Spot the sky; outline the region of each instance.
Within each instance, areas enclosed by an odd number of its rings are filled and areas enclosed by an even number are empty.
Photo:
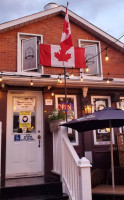
[[[68,8],[75,13],[94,25],[117,39],[123,35],[124,35],[124,0],[68,0],[69,3],[69,4]],[[49,3],[53,2],[59,4],[57,5],[62,5],[66,7],[67,1],[67,0],[51,0],[53,1],[47,0],[22,0],[24,1],[18,0],[0,0],[0,24],[6,22],[22,17],[39,12],[44,10],[44,6]],[[124,43],[124,36],[120,41]]]

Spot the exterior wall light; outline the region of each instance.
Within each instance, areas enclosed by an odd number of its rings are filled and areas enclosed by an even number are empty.
[[[88,87],[83,87],[82,89],[84,99],[85,98],[86,98],[88,90]]]

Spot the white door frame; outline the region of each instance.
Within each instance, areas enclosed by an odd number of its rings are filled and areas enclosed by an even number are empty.
[[[39,119],[41,124],[40,126],[41,134],[41,173],[33,174],[35,173],[26,174],[28,173],[23,174],[25,173],[19,175],[19,173],[17,176],[13,176],[12,174],[12,177],[11,176],[10,174],[8,177],[6,174],[6,178],[11,178],[18,177],[20,176],[24,177],[25,176],[32,176],[36,175],[34,176],[44,175],[44,143],[43,126],[43,99],[42,92],[40,91],[25,91],[19,90],[21,91],[17,90],[10,90],[9,92],[8,90],[7,101],[7,136],[10,131],[13,131],[13,119],[10,120],[10,112],[12,115],[13,111],[12,105],[13,105],[12,99],[14,96],[17,97],[26,97],[38,95],[40,96],[41,106],[41,119]],[[7,171],[7,140],[6,142],[6,173]],[[8,123],[12,123],[9,125],[8,127]],[[38,131],[37,128],[36,126],[36,130]],[[7,138],[6,140],[9,138],[5,137]],[[11,99],[11,103],[10,101]]]

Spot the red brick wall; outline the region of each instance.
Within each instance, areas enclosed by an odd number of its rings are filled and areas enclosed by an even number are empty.
[[[40,34],[43,35],[43,40],[45,44],[60,44],[61,36],[63,27],[64,19],[64,18],[60,16],[55,16],[57,17],[54,17],[30,24],[13,30],[2,33],[0,33],[0,71],[16,71],[17,69],[17,33],[20,32],[36,34]],[[118,77],[123,77],[124,72],[123,71],[124,56],[123,54],[109,46],[108,50],[108,54],[110,58],[109,62],[104,62],[105,52],[102,53],[102,60],[103,72],[104,74],[109,73],[120,74],[116,76]],[[73,44],[74,46],[78,46],[78,39],[92,40],[96,40],[99,41],[99,38],[97,38],[90,33],[87,32],[75,24],[71,22],[70,21],[72,34]],[[50,73],[54,74],[59,73],[63,73],[63,69],[57,68],[57,72],[56,73],[56,68],[45,67],[44,71],[48,74]],[[104,48],[109,45],[101,41],[101,49],[105,49]],[[79,70],[75,68],[74,72],[77,74]],[[69,69],[68,72],[71,72],[71,69]]]

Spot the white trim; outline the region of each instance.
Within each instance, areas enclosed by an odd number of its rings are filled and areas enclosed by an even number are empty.
[[[17,35],[17,72],[21,74],[21,76],[24,72],[22,69],[22,48],[21,48],[22,46],[21,41],[24,39],[28,39],[32,37],[40,37],[40,42],[43,43],[43,35],[37,34],[26,33],[18,32]],[[32,76],[35,76],[36,74],[37,73],[39,74],[39,72],[33,72],[32,71]],[[25,72],[25,75],[28,75],[29,73],[30,72]],[[42,67],[43,69],[43,66]],[[43,74],[43,71],[42,72]]]
[[[47,15],[51,15],[54,14],[55,16],[55,12],[57,14],[63,12],[65,13],[66,12],[66,8],[62,6],[58,6],[58,7],[44,11],[27,16],[21,18],[8,22],[4,23],[0,25],[0,31],[4,30],[4,29],[6,30],[8,28],[15,27],[19,25],[20,24],[27,23],[28,25],[29,21],[35,20],[35,21],[40,18],[45,17],[49,16]],[[85,30],[87,28],[88,30],[92,30],[97,33],[104,38],[105,38],[111,41],[112,43],[116,41],[114,40],[118,40],[117,39],[113,37],[108,34],[87,21],[81,17],[69,10],[68,11],[69,18],[77,24],[79,23],[82,28],[85,26]],[[116,44],[117,45],[122,48],[123,51],[123,43],[119,41],[117,41]]]
[[[117,108],[121,109],[120,105],[119,107],[119,102],[117,102]],[[122,128],[120,126],[119,129],[120,133],[122,133]],[[121,97],[119,98],[124,100],[124,97]]]
[[[94,146],[95,145],[110,145],[110,141],[108,142],[109,141],[97,142],[96,139],[96,130],[93,130]],[[111,104],[111,100],[110,96],[91,96],[91,103],[93,106],[93,99],[97,98],[102,99],[108,99],[108,105],[110,108]],[[113,127],[111,130],[112,130],[112,140],[113,144],[115,144],[114,133]],[[92,112],[94,112],[94,105],[92,108]]]
[[[1,155],[2,143],[2,122],[0,120],[0,179],[1,177]]]
[[[67,98],[69,98],[69,97],[74,99],[74,108],[75,118],[77,118],[77,100],[76,95],[67,95]],[[59,98],[63,97],[64,99],[65,95],[60,95],[62,94],[58,95],[55,95],[55,107],[57,110],[58,106],[58,98]],[[74,146],[80,145],[79,144],[79,140],[78,133],[79,132],[75,131],[75,135],[76,141],[75,143],[70,143]]]
[[[0,25],[0,30],[2,30],[8,28],[24,23],[34,20],[44,17],[48,15],[49,15],[59,12],[63,10],[65,13],[65,8],[61,6],[58,6],[58,7],[44,11],[29,15],[18,19],[14,20],[1,24]]]
[[[27,97],[32,96],[33,96],[37,97],[38,95],[38,101],[41,102],[41,119],[38,119],[37,115],[36,118],[37,116],[36,120],[39,120],[41,124],[40,124],[38,128],[36,125],[36,131],[40,126],[41,136],[41,158],[42,156],[41,161],[41,170],[43,170],[39,172],[39,171],[35,173],[31,172],[30,174],[26,173],[21,173],[19,174],[18,172],[18,175],[15,173],[11,175],[7,175],[7,165],[6,166],[6,178],[12,178],[17,177],[15,178],[22,176],[28,177],[35,176],[40,176],[44,175],[44,163],[45,165],[44,160],[44,131],[43,131],[44,129],[43,124],[44,126],[43,121],[43,95],[41,91],[29,91],[19,90],[21,91],[17,90],[9,90],[7,96],[7,120],[10,124],[10,119],[8,118],[10,118],[9,114],[10,112],[13,113],[13,108],[9,105],[13,105],[13,97],[18,97],[16,96],[22,97],[29,96]],[[13,119],[11,119],[12,124],[11,122],[10,127],[12,133],[13,133],[13,123]],[[10,132],[7,125],[6,129],[7,127],[7,133]],[[7,144],[6,146],[6,153],[7,151]],[[38,108],[35,109],[37,109],[36,113],[38,110]],[[6,164],[7,162],[7,160],[6,159]],[[13,135],[15,134],[12,134],[12,136]],[[10,100],[11,98],[11,102]],[[7,156],[6,158],[7,159]]]
[[[86,76],[84,72],[84,75],[82,72],[83,79],[94,80],[102,80],[103,78],[103,73],[102,64],[102,60],[101,53],[99,54],[99,58],[97,62],[98,62],[97,70],[99,71],[99,74],[95,76],[93,76],[92,74],[88,74]],[[85,48],[85,46],[88,46],[87,43],[90,43],[98,45],[97,46],[98,53],[97,54],[102,51],[101,50],[101,48],[100,41],[91,40],[79,39],[78,40],[78,46],[81,47],[81,42],[83,42],[87,44],[83,47]],[[83,69],[79,70],[82,71],[82,70]]]

